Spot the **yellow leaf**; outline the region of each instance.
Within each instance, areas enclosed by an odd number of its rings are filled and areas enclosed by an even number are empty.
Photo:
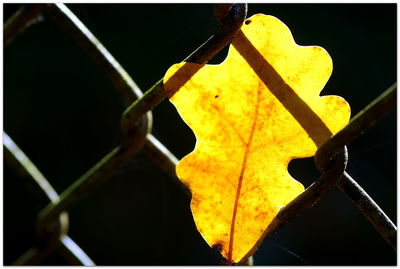
[[[289,29],[275,17],[258,14],[248,19],[232,41],[226,60],[219,65],[205,65],[190,63],[174,64],[167,72],[164,79],[164,88],[171,93],[171,101],[176,107],[184,121],[191,127],[197,139],[194,151],[183,158],[176,167],[178,177],[189,187],[192,193],[191,208],[197,228],[210,246],[218,246],[228,263],[241,262],[252,254],[262,240],[268,226],[279,210],[291,201],[304,190],[303,186],[289,175],[287,168],[289,161],[295,158],[309,157],[314,155],[318,147],[347,124],[350,116],[350,108],[345,100],[337,96],[318,96],[332,72],[332,60],[324,48],[313,46],[300,46],[295,43]]]

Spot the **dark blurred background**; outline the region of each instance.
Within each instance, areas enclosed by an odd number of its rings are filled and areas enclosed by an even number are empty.
[[[119,119],[126,105],[101,71],[86,53],[50,18],[45,17],[42,21],[33,25],[4,49],[4,129],[31,159],[59,193],[63,191],[121,141]],[[127,165],[70,212],[70,235],[98,265],[219,265],[219,256],[211,250],[196,230],[189,208],[189,201],[175,184],[143,153],[138,153]],[[345,98],[352,106],[352,117],[396,81],[397,67],[397,23],[396,4],[249,4],[248,16],[257,13],[271,14],[282,20],[291,30],[296,42],[301,45],[318,45],[324,47],[333,59],[334,71],[322,94],[336,94]],[[97,37],[129,73],[142,90],[146,90],[164,75],[169,66],[182,60],[216,31],[218,26],[213,16],[213,4],[69,4],[68,6]],[[396,254],[367,220],[339,190],[335,189],[312,208],[307,210],[262,244],[254,256],[255,265],[396,265]],[[391,114],[349,146],[349,162],[347,170],[383,209],[392,221],[396,223],[396,112]],[[35,243],[34,224],[36,216],[48,201],[32,181],[19,177],[6,162],[4,168],[4,264],[10,264]],[[192,132],[181,120],[173,106],[166,100],[153,111],[153,134],[180,159],[194,148],[195,139]],[[319,175],[310,158],[291,162],[289,168],[291,174],[308,187]],[[55,265],[66,265],[64,258],[52,254],[42,264]],[[5,20],[21,6],[16,4],[3,4]],[[221,62],[227,53],[225,48],[211,63]]]

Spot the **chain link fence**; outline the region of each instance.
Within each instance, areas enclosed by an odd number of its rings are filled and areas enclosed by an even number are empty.
[[[189,200],[190,194],[175,176],[175,168],[178,159],[152,134],[152,111],[166,98],[161,79],[143,93],[130,76],[113,56],[87,27],[63,4],[36,4],[24,6],[4,23],[4,43],[5,47],[12,43],[14,39],[43,17],[50,18],[68,33],[92,59],[110,80],[117,93],[123,98],[127,106],[121,117],[121,132],[118,144],[86,172],[61,192],[57,192],[41,172],[9,135],[3,132],[4,157],[7,164],[23,176],[32,179],[47,198],[49,202],[40,210],[35,229],[37,243],[15,260],[13,265],[41,264],[45,258],[55,252],[61,256],[70,264],[95,265],[96,261],[93,261],[68,233],[69,219],[69,211],[90,197],[98,187],[102,185],[120,170],[124,169],[133,157],[138,154],[143,154],[163,171]],[[396,108],[396,83],[395,83],[352,118],[347,127],[333,137],[318,150],[315,159],[315,164],[321,174],[302,194],[280,211],[271,225],[267,239],[305,210],[315,204],[330,191],[334,188],[338,189],[351,200],[354,205],[367,219],[392,248],[396,250],[396,242],[397,228],[373,200],[346,171],[347,159],[347,146]],[[235,4],[230,8],[217,32],[183,61],[206,63],[227,45],[245,20],[247,8],[247,4]],[[223,9],[227,6],[221,5],[215,8]]]

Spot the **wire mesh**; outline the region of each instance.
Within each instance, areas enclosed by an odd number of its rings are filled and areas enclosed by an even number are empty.
[[[59,195],[31,161],[6,133],[3,134],[3,144],[5,148],[6,160],[29,175],[47,196],[50,202],[39,214],[36,230],[41,241],[39,245],[33,247],[20,257],[14,264],[37,264],[54,250],[64,254],[72,264],[95,265],[85,252],[68,236],[68,211],[88,196],[118,170],[124,167],[129,159],[143,148],[147,156],[171,177],[173,181],[190,197],[190,194],[177,178],[175,173],[176,157],[160,142],[151,134],[152,122],[151,111],[169,94],[163,91],[162,79],[157,82],[143,94],[139,88],[129,75],[93,34],[64,4],[39,4],[25,7],[19,11],[4,24],[4,42],[7,46],[15,37],[23,32],[38,16],[45,15],[50,17],[70,34],[110,79],[114,87],[129,104],[122,116],[121,123],[125,136],[122,142],[64,191]],[[366,192],[345,171],[347,163],[347,151],[346,146],[395,108],[397,83],[395,83],[351,120],[347,127],[334,136],[318,149],[315,159],[316,165],[322,175],[303,193],[280,211],[269,228],[268,238],[305,209],[314,204],[336,186],[344,193],[365,216],[395,251],[397,228]],[[236,4],[231,6],[218,32],[183,61],[206,63],[217,53],[228,44],[243,23],[246,16],[247,4]],[[220,5],[220,9],[226,9],[227,5]]]

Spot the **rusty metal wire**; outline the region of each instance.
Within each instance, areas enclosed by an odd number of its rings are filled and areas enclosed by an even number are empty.
[[[135,126],[120,145],[115,148],[94,166],[77,180],[60,195],[60,200],[58,203],[50,204],[40,213],[37,228],[38,235],[43,233],[51,220],[55,219],[60,212],[67,210],[78,203],[93,191],[96,187],[100,185],[105,181],[119,169],[137,152],[142,148],[145,142],[147,135],[151,131],[152,117],[150,112],[144,115],[139,124]],[[72,12],[63,4],[50,5],[46,13],[48,13],[68,31],[90,54],[109,76],[115,87],[124,97],[130,101],[140,97],[142,94],[140,90],[127,73],[105,48]]]
[[[5,133],[3,143],[6,150],[6,159],[16,167],[35,180],[51,201],[40,213],[37,224],[37,234],[42,244],[32,248],[18,259],[14,264],[36,264],[53,250],[64,254],[71,264],[95,265],[90,259],[67,234],[68,216],[66,212],[85,198],[119,169],[123,167],[130,158],[141,149],[165,172],[177,183],[188,196],[190,193],[177,178],[175,172],[177,158],[151,134],[152,116],[150,111],[168,96],[163,89],[162,78],[143,94],[130,76],[82,22],[64,4],[37,4],[20,10],[4,24],[4,41],[7,46],[15,37],[26,29],[42,13],[52,18],[73,37],[102,69],[110,79],[114,87],[129,104],[121,118],[122,129],[126,135],[122,142],[63,192],[59,196],[45,178]],[[392,247],[396,249],[397,228],[364,190],[345,171],[347,160],[347,145],[393,110],[396,104],[396,84],[394,84],[351,120],[349,125],[320,147],[315,158],[316,167],[321,171],[321,176],[299,196],[280,211],[267,230],[265,239],[276,232],[286,223],[315,203],[335,186],[345,193]],[[215,13],[217,20],[221,21],[221,26],[217,33],[208,40],[183,61],[205,63],[230,42],[245,20],[247,11],[247,4],[219,5]]]
[[[45,4],[32,4],[30,5],[24,6],[15,12],[12,17],[7,20],[4,25],[4,46],[8,45],[21,33],[27,28],[34,23],[41,14],[45,10],[46,6]]]
[[[279,212],[267,229],[265,237],[267,238],[277,231],[285,224],[298,215],[305,209],[310,207],[316,203],[320,198],[324,196],[335,186],[342,176],[345,170],[348,161],[347,148],[343,147],[342,151],[336,155],[331,164],[329,168],[324,169],[324,171],[318,180],[317,180],[311,185],[301,194],[279,211]]]
[[[109,77],[114,87],[129,104],[144,95],[140,89],[129,75],[118,62],[92,33],[64,4],[57,3],[55,4],[49,5],[45,12],[48,15],[75,40],[104,72],[105,75]],[[151,118],[151,112],[149,112],[147,117]]]
[[[334,136],[318,149],[315,160],[317,167],[326,167],[330,161],[329,155],[334,157],[340,146],[349,145],[355,139],[361,135],[369,128],[376,124],[380,120],[395,108],[396,102],[397,83],[395,83],[351,119],[350,123],[342,130]],[[394,250],[398,249],[396,240],[397,232],[397,228],[393,223],[372,199],[345,171],[344,175],[338,183],[338,188],[347,195],[347,196],[353,203],[367,218],[376,229]],[[330,152],[330,155],[323,153]]]
[[[209,61],[210,59],[230,42],[245,20],[247,13],[247,4],[234,4],[229,10],[228,14],[224,19],[221,26],[215,35],[214,35],[204,43],[183,61],[187,61],[185,62],[205,63]],[[172,92],[163,91],[163,80],[161,79],[152,86],[149,90],[145,92],[144,96],[130,105],[123,114],[122,120],[121,122],[123,130],[128,131],[130,126],[134,126],[137,121],[141,118],[144,113],[153,109]]]
[[[343,176],[338,183],[338,187],[353,203],[364,215],[387,242],[396,252],[397,250],[397,227],[393,223],[382,210],[375,202],[358,184],[351,176],[344,172]]]
[[[395,108],[396,104],[396,95],[397,83],[394,83],[385,91],[350,120],[350,123],[342,130],[330,139],[317,150],[316,156],[319,156],[315,160],[316,166],[320,169],[324,169],[337,152],[339,152],[344,145],[348,145],[355,139],[364,133],[369,128],[375,125],[380,120]],[[328,152],[331,154],[323,154]]]
[[[91,56],[94,61],[104,72],[110,79],[115,89],[119,92],[126,102],[130,104],[141,97],[143,93],[129,75],[117,61],[106,49],[100,42],[80,20],[63,4],[50,5],[47,12],[67,33],[71,35],[82,48]],[[175,171],[175,167],[177,160],[168,149],[163,146],[154,136],[149,133],[146,138],[144,147],[145,153],[153,158],[165,172],[173,178],[176,178]],[[152,116],[149,110],[146,116],[150,122]],[[185,189],[178,179],[176,182]]]
[[[40,212],[37,225],[37,233],[39,237],[44,237],[48,234],[54,234],[54,224],[62,213],[77,204],[119,169],[138,151],[144,146],[145,151],[160,167],[174,178],[176,183],[180,184],[187,194],[189,193],[176,177],[174,169],[177,160],[155,137],[150,134],[151,124],[151,113],[149,108],[140,117],[130,124],[124,124],[127,136],[123,142],[115,148],[86,173],[77,180],[59,196],[58,200],[50,204]],[[64,4],[55,4],[42,7],[41,11],[49,15],[74,37],[111,79],[115,87],[127,101],[131,102],[142,96],[141,91],[126,72],[105,48],[72,12]],[[242,24],[246,16],[247,4],[238,4],[232,7],[232,16],[220,30],[187,58],[197,61],[206,62],[210,59],[220,50],[228,44]],[[10,36],[10,41],[14,38],[13,34],[21,33],[26,27],[20,26],[18,32],[8,25],[21,25],[24,21],[28,22],[33,19],[25,20],[32,11],[28,9],[20,11],[20,15],[13,17],[12,23],[6,24],[4,30],[6,36]],[[48,247],[44,249],[33,249],[24,254],[17,262],[21,264],[36,263],[50,252],[52,248]],[[163,88],[159,82],[154,86]],[[64,242],[72,242],[69,240],[62,240]]]
[[[151,120],[149,116],[144,121],[142,117],[149,111],[144,111],[137,120],[142,119],[140,125],[137,125],[136,121],[125,124],[127,133],[127,137],[120,146],[116,148],[105,157],[60,195],[60,201],[56,204],[49,204],[39,215],[37,230],[39,234],[45,230],[51,220],[56,218],[58,214],[65,210],[69,209],[80,201],[98,186],[106,180],[116,171],[120,168],[144,145],[146,136],[150,131]],[[69,10],[64,4],[57,4],[48,10],[56,15],[52,16],[57,20],[62,20],[67,19],[69,23],[61,23],[67,25],[67,30],[78,37],[82,40],[82,44],[96,50],[99,55],[95,57],[100,60],[97,62],[107,70],[108,68],[117,69],[112,72],[115,79],[111,81],[123,82],[130,81],[127,74],[112,57],[100,43],[94,37],[89,31]],[[188,57],[191,59],[200,59],[205,62],[213,56],[210,51],[215,54],[227,44],[233,37],[234,32],[231,27],[226,27],[210,39],[192,54]],[[241,21],[235,20],[236,31],[244,21],[246,8],[238,11],[235,9],[233,14],[240,12],[242,16],[237,16]],[[162,154],[166,151],[158,150],[154,143],[146,148],[156,150]],[[133,82],[118,89],[129,89],[132,85],[138,87]],[[129,94],[125,94],[125,98],[131,98]],[[144,96],[137,100],[146,100]],[[134,91],[138,92],[140,91],[137,87]],[[154,138],[148,142],[149,143],[154,142]],[[207,50],[202,49],[206,46]],[[221,42],[227,42],[222,45]],[[237,6],[244,6],[240,4]]]
[[[366,217],[393,249],[396,250],[396,242],[397,228],[393,223],[365,191],[345,171],[347,160],[347,152],[345,145],[349,145],[353,140],[375,124],[395,107],[396,103],[396,83],[395,83],[360,112],[352,118],[349,124],[345,128],[335,135],[319,148],[315,156],[315,162],[317,167],[322,173],[321,177],[309,187],[300,195],[280,211],[268,228],[267,237],[274,233],[286,223],[305,209],[313,205],[324,195],[331,189],[337,185]]]
[[[63,251],[63,255],[68,259],[73,259],[75,264],[86,265],[90,266],[95,264],[77,244],[67,235],[69,219],[68,218],[68,213],[64,211],[59,216],[56,227],[58,228],[58,233],[52,231],[52,237],[56,237],[55,240],[45,240],[48,242],[42,242],[37,246],[33,247],[21,256],[18,260],[14,262],[14,265],[32,264],[36,264],[38,263],[61,243],[58,249]],[[58,194],[43,175],[25,154],[5,132],[3,132],[3,136],[4,156],[6,161],[17,170],[26,177],[34,180],[50,201],[52,203],[56,203],[60,200]],[[39,238],[39,240],[43,240],[45,238]]]
[[[393,110],[396,104],[396,93],[397,85],[396,83],[378,97],[355,116],[351,120],[347,126],[335,135],[318,149],[314,160],[317,167],[322,173],[321,177],[309,187],[300,195],[280,211],[268,228],[267,237],[271,235],[282,227],[286,223],[308,207],[314,204],[331,189],[337,185],[366,217],[393,249],[396,250],[396,242],[397,228],[373,200],[345,171],[347,160],[347,150],[345,146],[350,144],[353,140],[375,124],[386,115]]]

